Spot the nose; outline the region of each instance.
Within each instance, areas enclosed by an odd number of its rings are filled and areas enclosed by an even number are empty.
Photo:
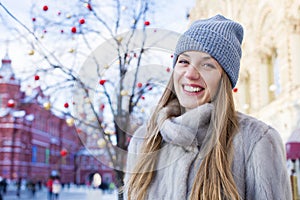
[[[191,65],[186,68],[185,77],[192,80],[195,80],[200,78],[200,74],[199,70],[195,67]]]

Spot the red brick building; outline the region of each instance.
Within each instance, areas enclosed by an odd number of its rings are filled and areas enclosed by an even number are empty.
[[[45,181],[51,173],[58,173],[62,182],[86,183],[93,173],[97,172],[101,174],[104,179],[109,181],[113,181],[113,173],[111,169],[104,166],[98,161],[91,154],[86,152],[82,144],[82,137],[79,138],[75,126],[71,124],[67,124],[65,117],[56,115],[51,110],[44,107],[44,103],[48,101],[48,97],[45,96],[39,87],[34,89],[31,95],[26,95],[20,89],[20,81],[16,79],[11,66],[11,61],[7,54],[2,61],[2,65],[0,69],[0,162],[0,176],[14,180],[21,178],[28,180]]]

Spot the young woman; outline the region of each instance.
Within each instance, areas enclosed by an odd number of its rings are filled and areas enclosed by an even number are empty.
[[[225,199],[236,200],[240,199],[257,200],[291,200],[291,189],[286,167],[284,146],[279,135],[275,129],[256,119],[235,111],[232,91],[238,79],[241,55],[241,45],[243,38],[243,29],[241,25],[220,15],[211,18],[194,22],[188,30],[179,38],[174,55],[174,72],[150,120],[147,125],[137,130],[130,143],[125,180],[125,198],[131,200],[199,200],[218,200]]]

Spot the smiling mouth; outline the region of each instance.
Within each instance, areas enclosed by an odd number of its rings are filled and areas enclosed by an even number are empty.
[[[205,89],[201,87],[192,86],[188,85],[184,85],[183,87],[184,91],[192,93],[197,93],[202,91],[203,90]]]

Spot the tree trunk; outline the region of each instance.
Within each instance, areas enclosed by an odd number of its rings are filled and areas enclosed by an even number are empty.
[[[115,170],[116,176],[116,184],[118,192],[118,200],[123,200],[124,198],[123,190],[124,182],[123,180],[124,176],[125,173],[123,171]]]
[[[115,156],[117,157],[117,161],[116,165],[119,166],[119,170],[117,169],[115,169],[116,179],[116,184],[118,191],[118,200],[122,200],[124,199],[123,190],[124,183],[123,179],[125,174],[123,170],[121,170],[125,168],[123,166],[127,163],[123,154],[119,154]],[[115,123],[115,128],[117,136],[117,148],[119,148],[125,151],[127,150],[127,144],[126,137],[127,125],[126,116],[121,116],[117,122],[119,123]]]

